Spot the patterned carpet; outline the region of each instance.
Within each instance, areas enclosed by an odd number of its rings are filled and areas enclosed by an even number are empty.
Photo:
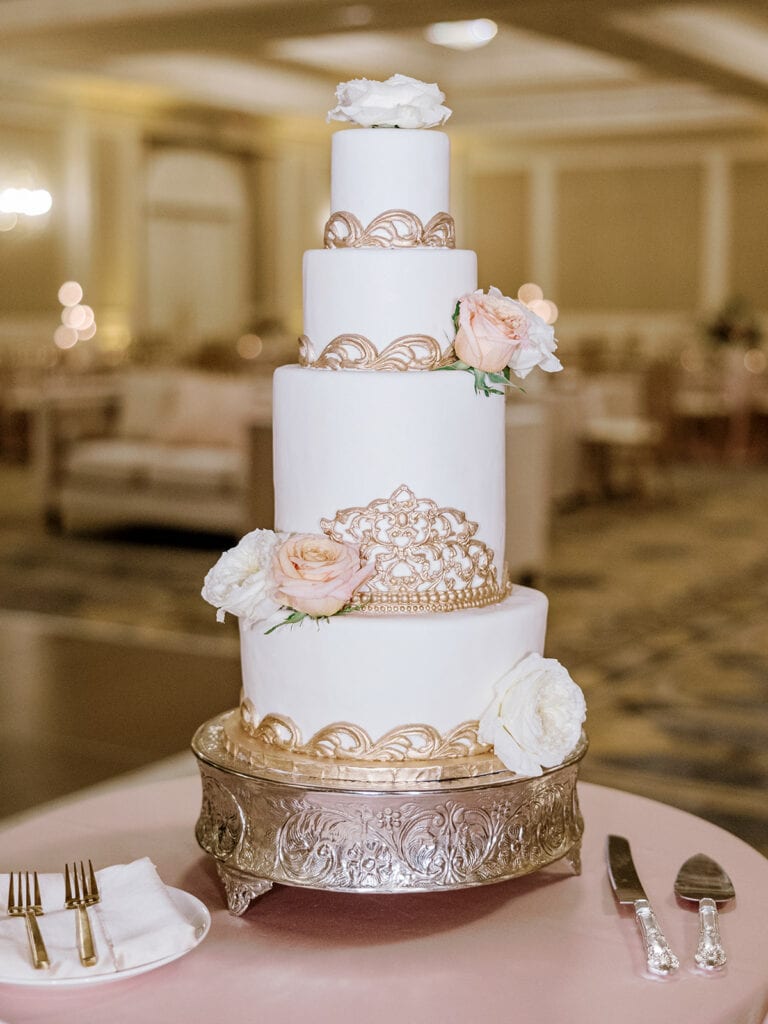
[[[713,820],[768,854],[768,516],[768,469],[761,467],[683,467],[670,472],[663,501],[620,500],[559,513],[554,521],[548,571],[536,582],[551,598],[548,654],[561,660],[587,692],[591,748],[583,768],[583,778],[657,798]],[[18,468],[0,467],[0,608],[70,617],[87,629],[110,624],[140,644],[149,631],[215,637],[222,657],[237,657],[235,626],[217,626],[212,610],[197,596],[203,576],[229,539],[151,531],[58,537],[46,535],[37,522],[29,474]]]

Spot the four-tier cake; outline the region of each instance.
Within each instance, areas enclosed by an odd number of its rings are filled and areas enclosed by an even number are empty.
[[[229,722],[227,743],[248,762],[339,779],[391,778],[436,779],[486,774],[505,767],[529,776],[560,763],[577,746],[584,717],[584,697],[560,664],[543,657],[548,600],[540,591],[509,583],[504,567],[505,523],[505,395],[508,385],[534,368],[559,370],[552,328],[520,302],[478,290],[475,252],[457,248],[449,201],[449,139],[438,127],[449,113],[437,88],[396,75],[386,83],[353,82],[340,86],[334,116],[357,124],[332,136],[331,210],[322,247],[304,255],[304,326],[297,365],[280,367],[274,377],[275,531],[256,529],[223,556],[207,576],[202,595],[220,610],[239,617],[243,683],[241,714]]]

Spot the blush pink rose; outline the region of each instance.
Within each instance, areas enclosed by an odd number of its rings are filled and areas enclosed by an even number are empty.
[[[500,372],[508,363],[514,351],[516,340],[510,333],[509,326],[502,315],[495,310],[481,289],[461,297],[459,309],[459,328],[454,342],[454,346],[457,357],[470,366],[485,372]]]
[[[361,565],[359,547],[338,542],[319,534],[299,534],[288,538],[276,550],[272,565],[272,576],[276,599],[291,608],[314,617],[333,615],[350,602],[355,592],[375,571],[372,565]]]
[[[557,346],[553,328],[521,302],[504,296],[497,288],[491,287],[487,296],[480,289],[461,298],[459,309],[459,327],[454,344],[457,357],[470,366],[488,373],[498,373],[508,365],[516,376],[523,378],[536,366],[548,372],[555,372],[563,368],[554,353]]]

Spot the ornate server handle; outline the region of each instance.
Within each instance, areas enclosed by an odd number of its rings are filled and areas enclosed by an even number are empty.
[[[679,961],[672,951],[657,921],[649,902],[645,900],[638,900],[634,903],[636,919],[642,936],[645,949],[648,969],[655,974],[667,975],[679,968]]]
[[[694,959],[698,966],[707,969],[720,969],[726,964],[727,958],[719,932],[718,913],[715,901],[709,898],[704,898],[699,903],[699,932],[697,948]]]

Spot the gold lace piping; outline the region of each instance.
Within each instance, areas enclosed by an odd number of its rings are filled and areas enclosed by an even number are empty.
[[[334,212],[326,223],[324,231],[324,248],[378,247],[383,248],[423,247],[444,248],[455,248],[455,225],[452,217],[447,212],[437,212],[425,225],[416,214],[403,209],[391,209],[377,216],[366,227],[355,214],[345,211]]]
[[[401,336],[390,343],[380,352],[370,340],[359,334],[344,334],[336,337],[323,348],[319,355],[315,355],[313,343],[305,334],[299,338],[299,355],[298,360],[300,365],[337,370],[352,370],[356,369],[402,371],[415,370],[434,370],[451,363],[456,359],[452,346],[443,354],[438,341],[430,336],[417,334]]]
[[[352,507],[338,511],[333,519],[321,519],[321,530],[334,540],[359,546],[362,561],[375,566],[375,572],[354,598],[363,613],[413,613],[457,610],[485,606],[500,601],[510,592],[511,586],[505,578],[499,586],[492,550],[474,536],[479,526],[458,509],[441,507],[429,498],[418,498],[404,483],[387,498],[378,498],[365,507]]]
[[[298,726],[288,717],[272,714],[259,718],[251,701],[245,700],[241,707],[241,724],[244,731],[253,739],[268,747],[316,758],[364,761],[396,762],[408,760],[430,760],[439,758],[476,756],[491,751],[491,746],[480,742],[477,735],[479,724],[477,720],[462,723],[443,735],[435,727],[420,723],[400,726],[390,730],[378,739],[373,739],[364,728],[347,722],[336,722],[323,727],[304,742]]]

